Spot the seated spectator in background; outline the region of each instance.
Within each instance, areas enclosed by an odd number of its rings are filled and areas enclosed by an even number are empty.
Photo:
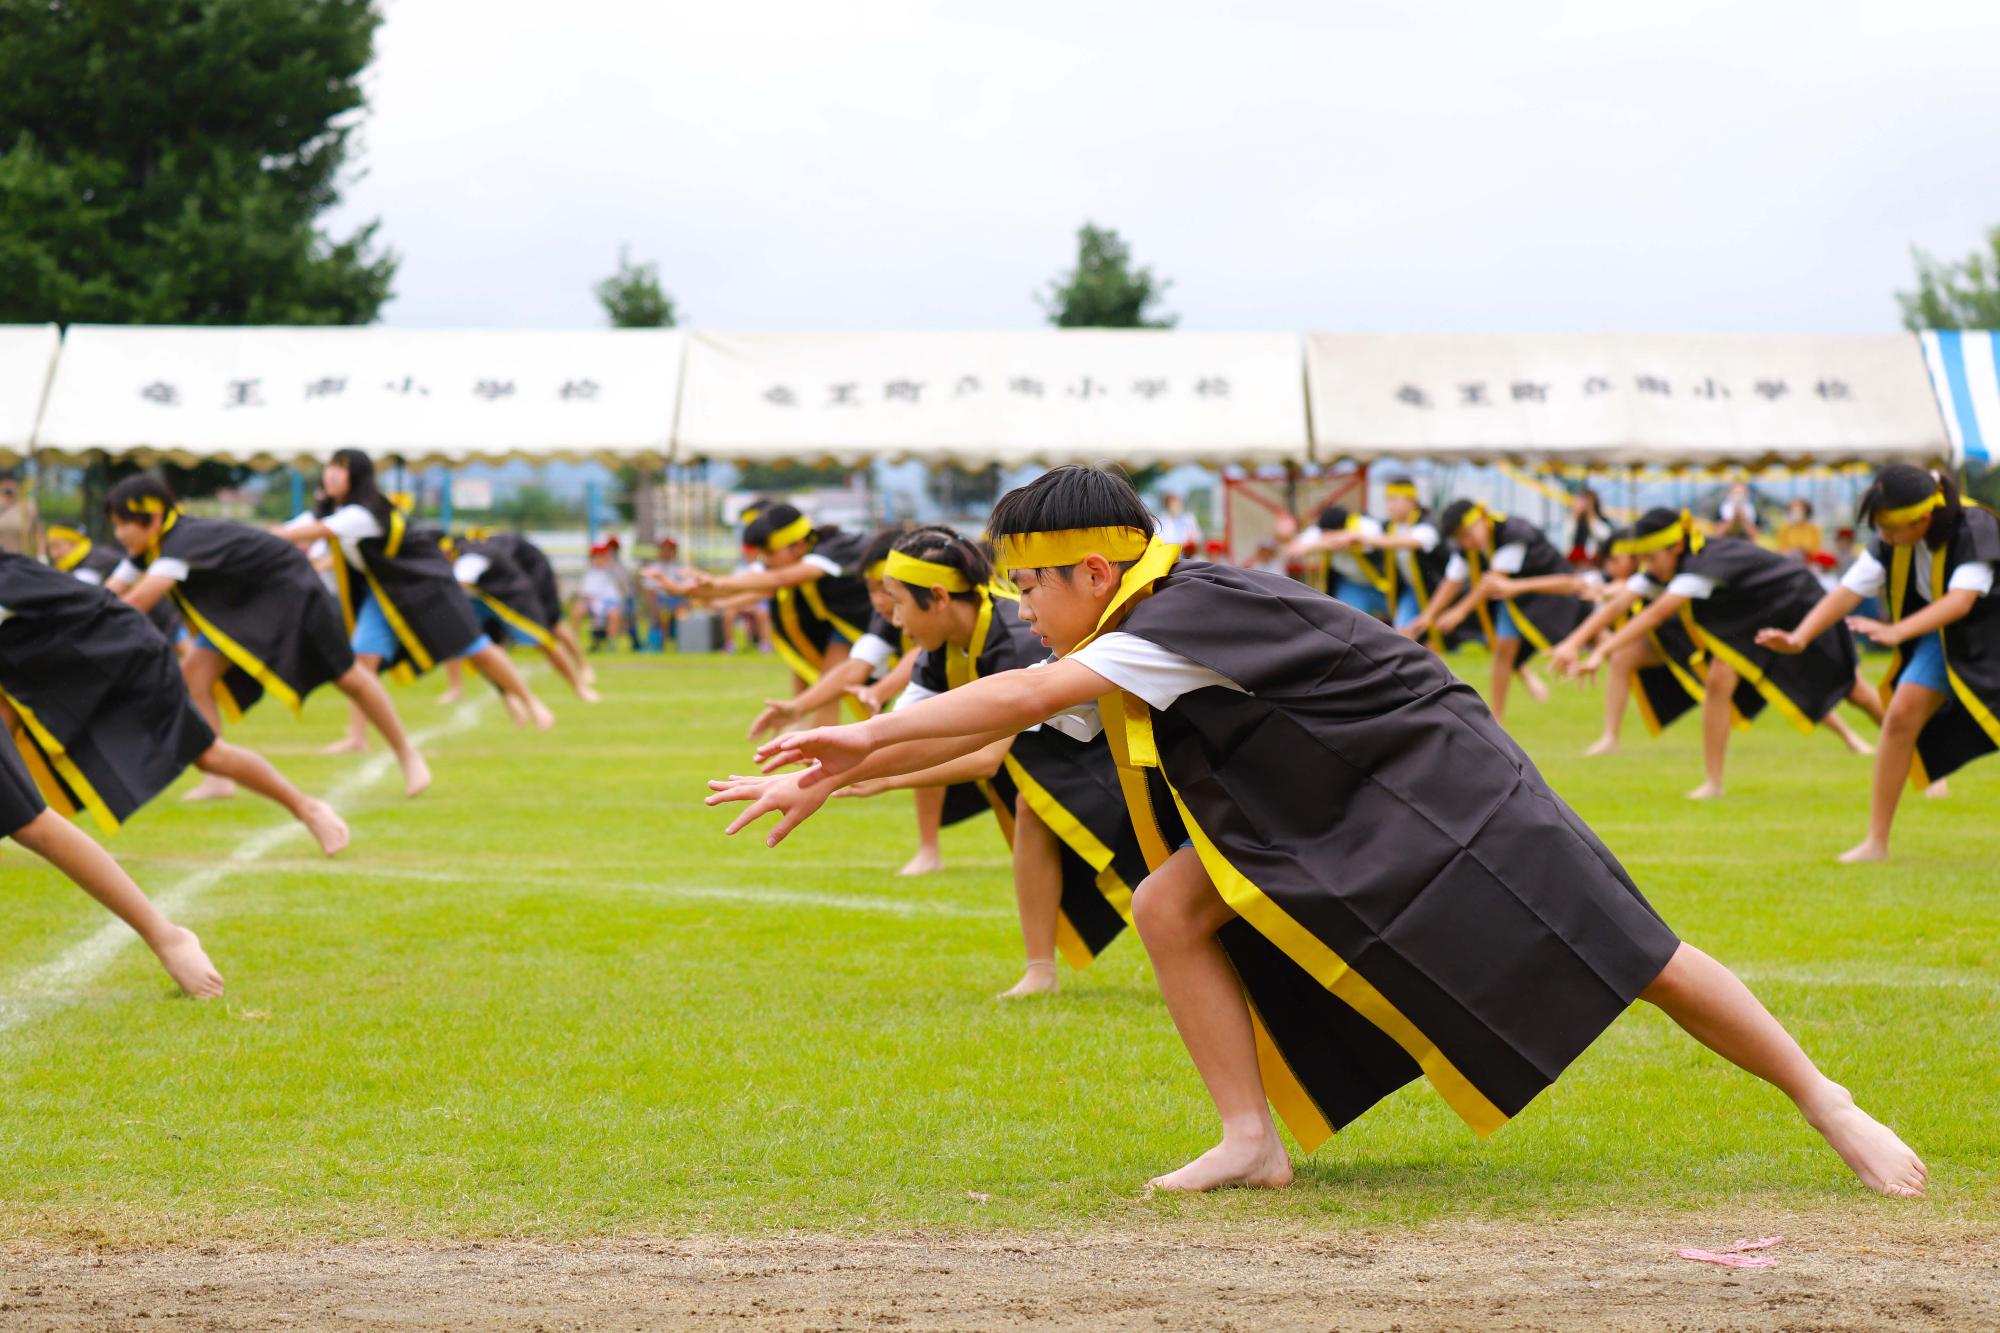
[[[1747,482],[1739,481],[1731,485],[1721,507],[1718,523],[1712,532],[1714,536],[1737,537],[1754,541],[1761,535],[1754,498]]]
[[[1161,540],[1181,547],[1185,555],[1198,556],[1203,538],[1200,527],[1193,515],[1185,511],[1184,499],[1178,492],[1168,492],[1163,497],[1164,512],[1161,516],[1158,535]]]
[[[1593,490],[1585,487],[1573,498],[1571,510],[1572,524],[1567,559],[1572,566],[1594,568],[1600,566],[1608,554],[1613,531],[1612,525],[1602,515],[1598,494]]]
[[[576,599],[582,606],[590,624],[591,651],[600,651],[608,638],[618,637],[628,629],[628,599],[625,581],[620,576],[618,557],[619,544],[616,537],[608,537],[591,546],[588,565],[579,583]]]
[[[670,536],[663,536],[657,542],[655,558],[644,563],[640,570],[641,579],[663,634],[670,635],[672,626],[686,604],[686,600],[661,588],[650,576],[655,575],[670,578],[685,578],[685,567],[678,561],[678,542]]]
[[[1790,501],[1787,512],[1787,522],[1780,527],[1777,533],[1777,548],[1781,554],[1808,561],[1825,550],[1822,529],[1813,519],[1813,508],[1810,502],[1802,497]]]
[[[24,494],[18,474],[13,468],[0,468],[0,550],[8,553],[35,556],[39,551],[39,516],[35,502]]]

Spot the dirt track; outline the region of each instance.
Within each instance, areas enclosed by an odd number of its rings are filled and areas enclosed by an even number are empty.
[[[1036,1237],[607,1241],[570,1245],[499,1242],[433,1246],[388,1243],[273,1249],[228,1246],[135,1250],[71,1250],[17,1246],[0,1253],[0,1327],[191,1329],[344,1327],[530,1327],[547,1329],[692,1326],[744,1329],[1216,1328],[1411,1329],[1476,1325],[1485,1328],[2000,1328],[2000,1232],[1805,1217],[1708,1220],[1672,1215],[1638,1224],[1461,1225],[1413,1234],[1205,1240],[1096,1234],[1081,1240]],[[1725,1246],[1747,1231],[1785,1232],[1777,1269],[1732,1271],[1674,1258],[1678,1245]]]

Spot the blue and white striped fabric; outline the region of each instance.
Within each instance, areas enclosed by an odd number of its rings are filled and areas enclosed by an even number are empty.
[[[1991,464],[2000,448],[2000,334],[1988,331],[1934,331],[1921,334],[1926,361],[1949,434],[1956,463]]]

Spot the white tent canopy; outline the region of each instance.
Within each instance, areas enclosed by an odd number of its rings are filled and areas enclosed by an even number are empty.
[[[1306,460],[1307,438],[1298,338],[1292,334],[1170,332],[1157,330],[1044,330],[1000,333],[690,334],[676,445],[681,458],[857,461],[882,456],[969,465],[1111,460],[1127,463]]]
[[[29,451],[60,342],[56,325],[0,326],[0,456],[15,458]]]
[[[1311,335],[1306,343],[1315,458],[1325,461],[1393,456],[1462,460],[1524,459],[1617,465],[1788,465],[1942,459],[1950,449],[1915,336],[1701,335]]]
[[[426,331],[360,327],[72,327],[68,330],[37,438],[38,448],[69,457],[96,450],[182,462],[217,459],[262,466],[357,447],[419,463],[526,457],[598,457],[662,461],[670,452],[684,335],[671,330],[537,331]]]

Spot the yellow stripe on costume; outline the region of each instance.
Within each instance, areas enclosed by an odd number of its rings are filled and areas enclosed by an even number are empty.
[[[474,587],[471,590],[474,596],[508,626],[525,635],[546,651],[555,652],[554,638],[545,627],[515,611],[499,600]]]
[[[33,711],[15,696],[0,689],[0,695],[18,716],[34,746],[61,781],[91,815],[102,831],[108,835],[118,832],[120,823],[60,742],[40,721]],[[58,791],[50,801],[51,806],[70,806]],[[44,797],[52,796],[45,786]],[[64,813],[74,813],[72,807]]]
[[[1701,627],[1683,607],[1687,626],[1697,642],[1708,652],[1723,661],[1754,686],[1772,707],[1776,709],[1804,734],[1811,734],[1817,725],[1796,703],[1770,680],[1763,671],[1733,648]]]
[[[809,685],[818,683],[823,665],[823,655],[805,635],[798,616],[797,602],[792,586],[776,589],[774,598],[778,611],[778,633],[774,640],[774,648],[795,676]]]
[[[1230,862],[1206,835],[1177,791],[1174,798],[1205,869],[1226,903],[1327,990],[1396,1042],[1416,1063],[1451,1108],[1483,1139],[1500,1128],[1508,1119],[1394,1004],[1322,941],[1310,933]],[[1287,1121],[1296,1138],[1305,1139],[1300,1127]]]
[[[269,667],[198,612],[176,584],[172,594],[176,607],[201,638],[206,638],[229,662],[256,680],[265,690],[281,700],[296,715],[302,712],[302,702],[298,693]]]
[[[1254,1001],[1245,993],[1252,1022],[1260,1080],[1268,1101],[1293,1134],[1303,1152],[1311,1153],[1335,1133],[1333,1126],[1319,1109],[1271,1038]]]
[[[830,611],[817,586],[818,579],[813,579],[797,586],[812,612],[823,621],[834,627],[850,644],[859,640],[865,631]]]
[[[1030,775],[1010,751],[1002,763],[1029,807],[1068,849],[1086,862],[1094,873],[1095,886],[1126,923],[1130,924],[1132,893],[1112,867],[1113,853],[1081,821]],[[1095,956],[1065,916],[1059,911],[1057,944],[1072,967],[1082,970]]]

